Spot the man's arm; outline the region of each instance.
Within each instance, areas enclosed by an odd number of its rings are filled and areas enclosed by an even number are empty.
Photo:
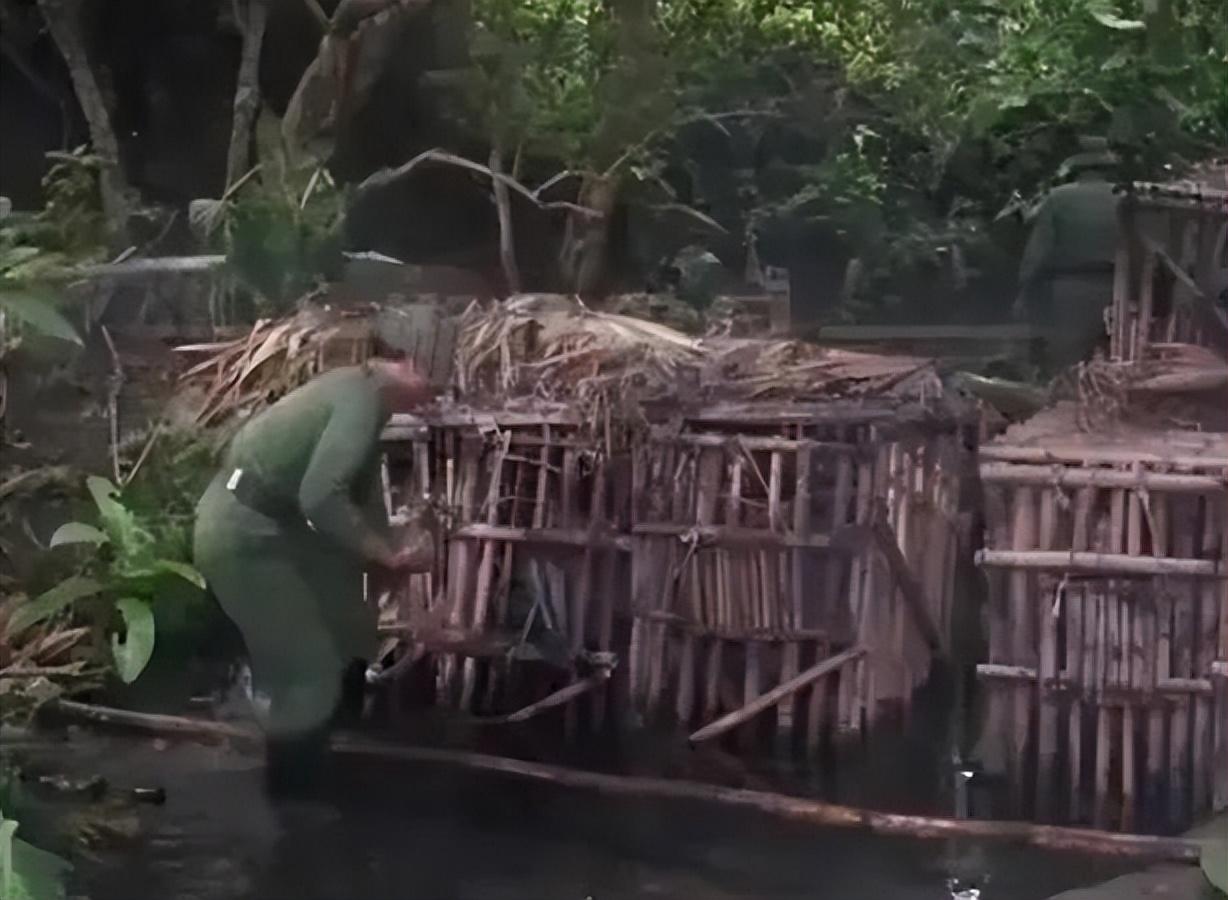
[[[355,493],[367,493],[368,485],[356,485],[356,481],[369,471],[369,462],[377,447],[383,420],[378,401],[373,392],[365,392],[336,405],[317,444],[299,489],[299,504],[314,529],[367,561],[383,565],[394,565],[394,554],[385,537],[372,527],[364,510],[355,503]]]

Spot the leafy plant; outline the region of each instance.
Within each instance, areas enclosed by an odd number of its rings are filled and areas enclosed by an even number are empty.
[[[4,818],[3,810],[0,810],[0,897],[4,900],[61,900],[66,896],[65,877],[70,867],[69,863],[55,855],[39,849],[16,837],[18,821]]]
[[[166,578],[178,579],[204,590],[204,578],[187,563],[158,555],[158,538],[139,522],[135,514],[119,499],[119,490],[105,478],[89,477],[86,485],[97,510],[98,525],[73,521],[61,526],[51,538],[50,546],[77,545],[90,551],[82,570],[17,609],[11,617],[6,630],[9,636],[87,602],[94,606],[96,621],[109,636],[110,655],[118,676],[127,684],[137,679],[153,654],[155,635],[153,605],[166,585]]]

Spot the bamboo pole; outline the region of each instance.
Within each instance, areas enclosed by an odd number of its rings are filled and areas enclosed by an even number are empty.
[[[1067,726],[1068,802],[1067,814],[1069,821],[1081,821],[1082,773],[1082,707],[1081,692],[1077,687],[1069,701]],[[1065,639],[1066,679],[1077,686],[1083,686],[1084,670],[1083,660],[1084,592],[1080,585],[1067,587],[1065,595]],[[1071,547],[1079,551],[1087,546],[1087,521],[1093,494],[1092,488],[1081,489],[1075,500],[1075,511],[1071,540]]]
[[[703,450],[700,455],[697,474],[695,517],[699,526],[710,525],[715,521],[723,456],[719,450]],[[680,671],[675,711],[679,722],[686,726],[691,722],[695,706],[696,637],[685,631],[681,636]],[[710,621],[710,616],[705,614],[705,604],[715,597],[715,582],[706,577],[708,566],[701,566],[699,554],[691,554],[692,569],[689,617],[694,622]],[[705,587],[714,588],[705,592]]]
[[[1058,621],[1064,599],[1060,582],[1051,593],[1052,603],[1042,596],[1037,606],[1040,639],[1039,672],[1036,695],[1038,709],[1037,728],[1037,772],[1035,806],[1036,817],[1044,822],[1053,818],[1054,771],[1057,763],[1057,723],[1058,709],[1053,687],[1057,677],[1057,641]],[[1053,547],[1056,539],[1057,519],[1057,504],[1056,489],[1050,487],[1041,494],[1039,537],[1040,548],[1047,549]]]
[[[1220,436],[1215,435],[1199,439],[1197,445],[1192,443],[1182,452],[1163,452],[1135,447],[1110,447],[1075,444],[1063,445],[1049,443],[1038,447],[996,444],[985,444],[978,449],[982,470],[988,460],[1016,464],[1038,464],[1046,466],[1065,464],[1079,466],[1148,464],[1179,470],[1200,470],[1213,477],[1228,467],[1228,447]],[[1108,477],[1096,475],[1090,478]]]
[[[447,581],[450,596],[447,621],[454,628],[461,628],[464,624],[469,595],[472,549],[468,541],[450,541],[449,546],[449,563]],[[473,516],[473,506],[478,477],[479,448],[477,444],[466,440],[458,433],[455,438],[460,464],[459,482],[453,486],[458,496],[457,517],[460,522],[469,522]],[[441,677],[439,683],[441,705],[451,705],[456,699],[456,680],[459,660],[454,654],[443,656]]]
[[[480,559],[478,567],[471,626],[478,633],[486,627],[489,609],[495,556],[497,549],[496,541],[482,541]],[[510,448],[511,432],[506,430],[503,434],[490,474],[487,496],[484,504],[487,524],[493,526],[498,523],[499,502],[506,456]],[[476,679],[476,660],[468,658],[463,662],[460,708],[467,711],[471,708]]]
[[[1137,726],[1134,703],[1127,703],[1122,710],[1122,801],[1121,830],[1132,831],[1137,820],[1137,795],[1136,730]],[[1141,692],[1144,681],[1143,647],[1144,611],[1140,597],[1127,595],[1123,602],[1123,640],[1128,648],[1123,656],[1127,674],[1121,680],[1133,690]],[[1127,499],[1127,519],[1126,552],[1132,557],[1142,553],[1143,537],[1142,502],[1137,492],[1132,492]]]
[[[1035,646],[1033,639],[1035,612],[1030,590],[1031,577],[1026,570],[1019,568],[1009,572],[1007,601],[1010,626],[1009,650],[1011,660],[1017,664],[1034,664]],[[1024,686],[1012,691],[1010,735],[1007,758],[1012,806],[1017,813],[1022,812],[1026,763],[1025,750],[1031,716],[1032,688]],[[1011,545],[1016,553],[1028,552],[1035,546],[1037,538],[1035,490],[1029,486],[1015,486],[1013,499]]]
[[[1216,596],[1219,615],[1216,649],[1217,660],[1211,664],[1214,677],[1213,753],[1211,763],[1213,768],[1212,805],[1214,809],[1228,809],[1228,667],[1223,662],[1228,659],[1228,582],[1220,584]],[[1228,558],[1228,508],[1219,504],[1215,520],[1221,558]]]
[[[1173,558],[1131,557],[1125,554],[1092,552],[996,550],[986,549],[978,551],[976,559],[979,565],[1021,570],[1026,569],[1109,576],[1138,577],[1163,575],[1194,578],[1225,579],[1228,572],[1221,561],[1192,558]]]
[[[500,562],[499,579],[495,592],[495,620],[497,628],[506,628],[508,624],[509,606],[515,549],[514,542],[504,541],[503,554]],[[488,677],[483,707],[486,711],[493,711],[496,707],[501,684],[507,676],[510,663],[505,659],[492,662],[488,669]],[[508,526],[517,526],[525,483],[526,462],[521,461],[514,462],[513,493],[507,515]]]
[[[1003,821],[912,816],[851,808],[798,797],[662,778],[612,775],[463,751],[387,744],[340,735],[334,738],[330,748],[338,754],[441,765],[453,765],[618,796],[631,796],[719,803],[773,815],[792,821],[832,827],[862,828],[878,834],[947,839],[960,837],[1009,841],[1041,847],[1132,858],[1161,859],[1195,864],[1203,851],[1198,841],[1142,835],[1111,834],[1093,830]],[[141,713],[60,700],[49,703],[49,711],[71,719],[155,734],[212,740],[223,739],[240,749],[259,747],[261,737],[253,730],[217,722]]]
[[[689,741],[694,744],[717,737],[751,720],[760,713],[781,702],[824,676],[836,671],[848,663],[864,655],[865,648],[858,646],[828,658],[766,692],[757,695],[739,709],[731,712],[701,728],[689,736]]]
[[[1208,809],[1213,795],[1213,777],[1209,767],[1214,759],[1212,715],[1213,699],[1209,697],[1199,697],[1194,700],[1193,754],[1192,769],[1192,814],[1198,817]],[[1218,649],[1219,618],[1225,611],[1217,608],[1221,602],[1219,586],[1212,582],[1199,584],[1196,600],[1199,609],[1198,630],[1192,673],[1195,678],[1208,677]],[[1213,498],[1203,498],[1202,503],[1200,556],[1213,559],[1218,552],[1221,541],[1218,531]]]
[[[1170,824],[1175,827],[1183,827],[1188,823],[1190,814],[1189,804],[1190,780],[1189,776],[1190,754],[1191,703],[1187,697],[1175,702],[1170,722],[1170,759],[1169,806]],[[1194,603],[1197,597],[1196,587],[1188,583],[1175,585],[1173,600],[1172,655],[1170,675],[1180,678],[1189,678],[1192,673],[1192,644],[1194,636]],[[1174,533],[1174,548],[1185,556],[1192,553],[1197,520],[1191,513],[1192,502],[1188,499],[1182,505],[1183,514]]]
[[[779,616],[788,628],[801,627],[802,594],[780,585],[792,585],[792,578],[784,575],[787,563],[786,553],[773,553],[770,558],[773,587],[772,595],[778,602],[769,606],[769,616]],[[782,509],[783,477],[783,453],[775,450],[771,456],[769,480],[769,522],[773,528],[784,528]],[[776,709],[776,750],[782,753],[787,750],[797,724],[795,696],[791,693],[782,698]],[[780,680],[786,683],[797,675],[800,666],[799,645],[793,641],[783,643],[780,654]],[[790,554],[795,567],[799,565],[798,550]],[[773,625],[773,618],[768,618],[768,623]],[[797,455],[800,470],[800,451]],[[794,528],[800,534],[805,530]]]
[[[987,483],[1078,488],[1089,487],[1141,489],[1171,493],[1188,493],[1201,494],[1222,492],[1228,489],[1228,482],[1223,475],[1178,474],[1146,471],[1140,467],[1134,471],[1098,468],[1075,468],[1059,465],[1048,466],[1019,464],[1010,462],[981,463],[979,469],[981,480]]]

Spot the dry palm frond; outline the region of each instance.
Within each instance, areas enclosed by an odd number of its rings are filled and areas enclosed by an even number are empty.
[[[58,696],[96,686],[98,669],[91,670],[83,645],[87,643],[92,630],[86,627],[66,627],[62,624],[46,623],[22,630],[14,635],[8,633],[8,622],[25,595],[17,593],[0,600],[0,705],[6,718],[19,718],[34,712],[39,705]]]
[[[582,420],[592,423],[639,417],[642,402],[667,398],[680,402],[766,399],[807,400],[885,395],[915,399],[940,396],[941,384],[931,360],[908,357],[890,357],[821,348],[798,341],[711,338],[699,341],[666,326],[630,316],[591,311],[576,299],[554,295],[523,295],[493,308],[470,307],[461,323],[455,386],[462,399],[479,402],[485,398],[533,397],[573,405]]]
[[[196,423],[204,425],[217,424],[237,415],[243,416],[291,391],[328,367],[327,345],[342,331],[343,316],[309,308],[281,322],[259,320],[246,336],[229,341],[181,346],[175,349],[184,354],[204,354],[205,358],[191,366],[181,377],[185,382],[200,385],[206,398],[196,416]]]

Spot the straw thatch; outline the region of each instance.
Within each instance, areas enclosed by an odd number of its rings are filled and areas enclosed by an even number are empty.
[[[277,399],[333,365],[359,362],[366,358],[372,335],[370,310],[349,314],[311,306],[283,320],[258,320],[247,335],[231,340],[176,347],[178,353],[205,356],[184,372],[181,378],[186,384],[200,388],[204,399],[195,415],[196,425],[217,425],[235,416],[243,417]]]
[[[772,400],[803,401],[889,395],[912,399],[937,398],[942,386],[931,360],[912,357],[883,356],[822,348],[799,341],[720,338],[696,339],[661,324],[627,316],[591,310],[576,299],[552,295],[523,295],[491,308],[471,307],[461,321],[455,382],[459,397],[469,402],[488,401],[496,397],[530,397],[585,406],[616,405],[626,409],[628,401],[647,401],[669,397],[685,402]]]

